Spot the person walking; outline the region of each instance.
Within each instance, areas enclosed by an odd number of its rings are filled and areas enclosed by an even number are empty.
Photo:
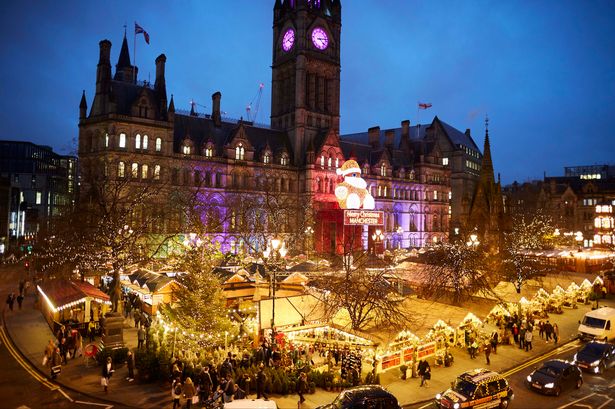
[[[96,324],[92,318],[90,318],[87,329],[87,334],[89,338],[90,343],[94,342],[95,334]]]
[[[23,294],[21,292],[17,297],[18,309],[20,310],[22,309],[22,305],[24,298]]]
[[[107,364],[103,365],[102,371],[101,384],[104,388],[104,392],[108,394],[108,388],[110,379],[114,371],[111,357],[107,357],[106,363]]]
[[[557,324],[555,322],[553,325],[553,332],[554,342],[556,345],[559,339],[559,328]]]
[[[192,405],[193,402],[193,398],[196,394],[196,390],[194,385],[193,382],[190,377],[187,377],[184,383],[183,394],[186,399],[186,408],[190,409]]]
[[[130,382],[134,381],[134,371],[135,363],[134,356],[130,350],[129,352],[128,350],[126,363],[128,371],[128,375],[126,378],[127,381]]]
[[[137,348],[140,350],[143,346],[145,341],[146,336],[146,332],[144,326],[140,326],[137,332],[138,340],[138,344]]]
[[[516,323],[514,323],[512,327],[512,331],[514,339],[515,344],[517,344],[519,341],[519,331],[518,327]]]
[[[301,372],[297,385],[297,392],[299,396],[298,407],[298,409],[301,409],[302,405],[305,401],[304,393],[307,393],[308,390],[307,373],[303,372]]]
[[[9,311],[13,311],[13,308],[15,299],[15,295],[12,291],[8,296],[6,302],[9,307]]]
[[[544,323],[540,320],[539,320],[537,325],[539,330],[539,337],[542,339],[544,339]]]
[[[60,349],[57,347],[55,347],[51,357],[50,365],[51,373],[51,378],[54,379],[58,376],[61,371],[62,359],[60,352]]]
[[[525,347],[525,351],[532,350],[532,345],[533,335],[532,331],[528,329],[525,333],[524,343]]]
[[[182,386],[180,378],[175,378],[172,384],[171,390],[171,394],[173,403],[173,409],[179,408],[181,407],[180,403],[180,399],[182,394]]]
[[[265,387],[267,379],[267,375],[264,372],[264,364],[260,362],[258,371],[256,375],[257,400],[261,398],[261,396],[266,400],[268,400],[268,396],[265,392]]]
[[[524,326],[520,328],[519,335],[519,347],[520,349],[524,349],[524,345],[525,339],[526,330],[525,326]]]
[[[499,337],[498,331],[496,330],[494,330],[491,337],[490,341],[492,349],[494,354],[497,354],[497,348]]]
[[[492,347],[490,342],[485,342],[485,346],[484,349],[486,360],[486,364],[489,365],[490,363],[490,355],[492,351]]]
[[[546,342],[548,342],[550,341],[552,336],[553,328],[552,324],[547,320],[546,324],[545,325],[545,330]]]

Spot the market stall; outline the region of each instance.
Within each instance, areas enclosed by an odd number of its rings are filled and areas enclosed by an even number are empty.
[[[127,293],[133,293],[138,297],[141,302],[141,310],[151,316],[155,314],[160,304],[164,304],[172,302],[174,293],[180,284],[176,279],[177,272],[156,272],[145,269],[139,269],[122,276],[121,282],[123,290]]]
[[[111,304],[110,297],[106,294],[87,282],[83,281],[76,281],[61,279],[55,279],[42,282],[37,287],[41,301],[41,310],[54,334],[62,324],[66,323],[85,334],[89,320],[92,319],[96,322],[106,313]]]
[[[471,344],[471,340],[477,340],[485,338],[484,332],[482,329],[484,326],[483,322],[477,317],[473,313],[469,312],[459,324],[457,328],[456,345],[460,347],[467,348]]]

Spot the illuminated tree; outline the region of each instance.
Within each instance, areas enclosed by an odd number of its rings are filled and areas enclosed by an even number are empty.
[[[552,270],[549,264],[540,262],[534,252],[541,250],[552,249],[557,236],[554,234],[555,228],[550,217],[541,213],[537,213],[529,216],[523,215],[514,215],[511,232],[505,234],[504,243],[504,248],[500,255],[501,272],[506,280],[512,282],[518,294],[525,282],[531,279],[536,279]]]

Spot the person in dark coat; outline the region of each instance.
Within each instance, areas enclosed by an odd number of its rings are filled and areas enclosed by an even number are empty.
[[[56,379],[56,378],[59,373],[57,366],[61,371],[62,358],[60,354],[60,349],[56,347],[53,352],[50,359],[51,377],[52,379]],[[56,368],[55,370],[53,369]]]
[[[199,390],[201,402],[205,402],[210,396],[213,390],[213,381],[209,371],[209,367],[205,366],[202,370],[199,376],[199,384],[200,388]]]
[[[267,377],[265,373],[264,372],[264,365],[261,363],[259,366],[258,373],[257,371],[256,377],[257,399],[261,399],[261,395],[265,400],[268,400],[268,396],[265,392],[265,387],[267,379]]]
[[[7,298],[6,303],[8,304],[10,311],[13,311],[13,307],[15,299],[15,294],[11,292]]]
[[[420,386],[422,387],[423,386],[428,387],[428,382],[427,382],[431,377],[431,371],[429,363],[425,360],[421,360],[419,363],[418,368],[418,373],[420,377],[421,375],[421,382]]]
[[[301,372],[297,385],[297,392],[299,396],[298,407],[298,409],[301,409],[302,404],[306,401],[305,400],[304,393],[307,393],[309,388],[307,380],[307,375],[305,372]]]
[[[235,390],[235,385],[231,374],[229,373],[226,378],[226,383],[224,386],[224,394],[223,398],[225,403],[230,402],[232,401]]]
[[[134,356],[130,350],[129,352],[128,350],[126,363],[128,371],[128,376],[125,378],[130,382],[134,381],[134,371],[135,363]]]

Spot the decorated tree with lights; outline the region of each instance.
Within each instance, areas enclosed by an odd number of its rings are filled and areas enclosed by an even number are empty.
[[[530,215],[518,214],[514,216],[511,231],[505,234],[504,241],[504,248],[500,255],[500,269],[505,279],[514,284],[517,294],[521,292],[522,287],[529,279],[537,279],[554,269],[546,263],[541,263],[534,253],[541,250],[552,249],[557,238],[555,234],[556,230],[550,216],[538,212]]]
[[[488,275],[490,255],[485,253],[477,241],[457,241],[450,243],[440,243],[425,253],[424,258],[425,264],[419,275],[418,291],[422,296],[432,299],[448,299],[453,305],[461,305],[466,301],[470,299],[477,293],[492,295],[492,277]]]

